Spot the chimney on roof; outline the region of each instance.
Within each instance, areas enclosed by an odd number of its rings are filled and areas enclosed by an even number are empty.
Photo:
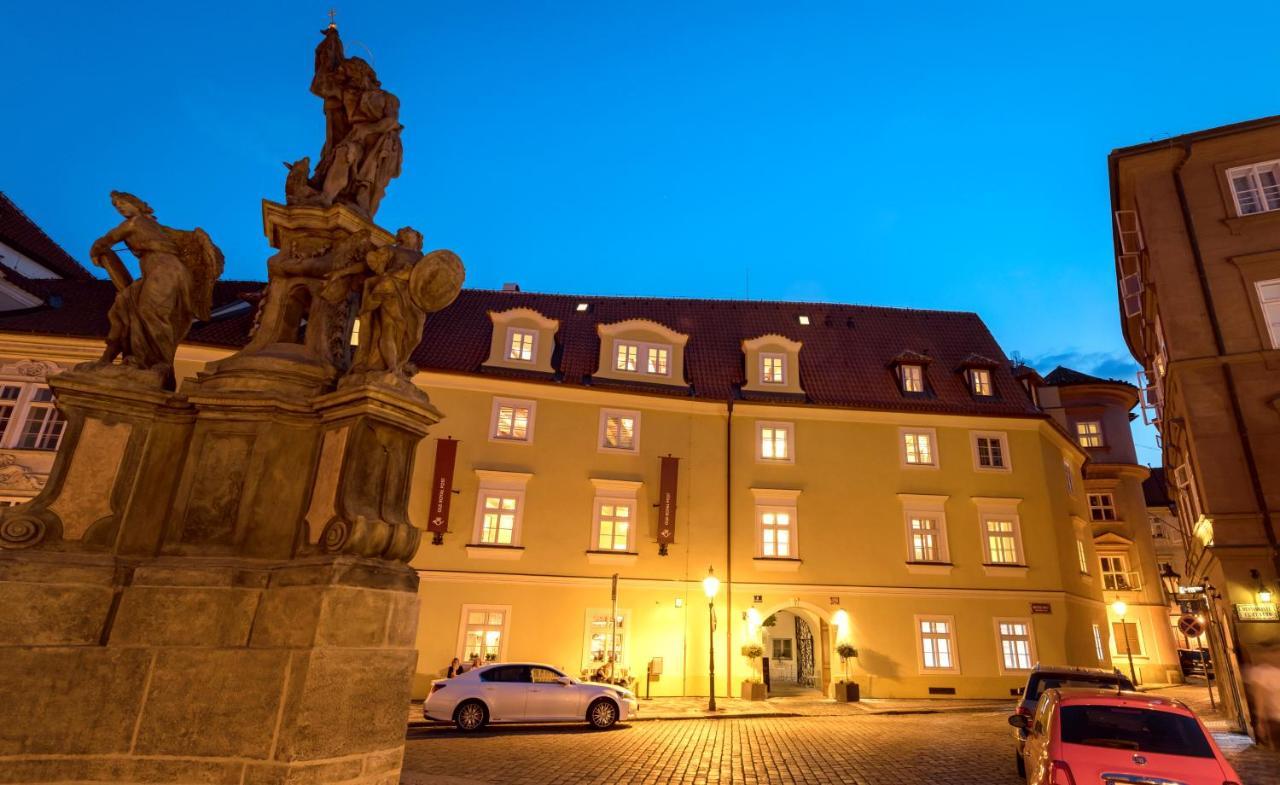
[[[519,284],[514,282],[507,282],[503,284],[502,289],[503,292],[520,292],[521,290]]]

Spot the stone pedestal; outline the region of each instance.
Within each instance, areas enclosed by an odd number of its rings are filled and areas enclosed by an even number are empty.
[[[251,785],[258,783],[397,783],[403,749],[406,709],[416,657],[417,575],[407,566],[419,539],[405,512],[416,444],[440,417],[423,394],[409,386],[352,384],[315,395],[300,391],[297,379],[322,378],[324,369],[305,359],[257,357],[203,375],[174,396],[126,373],[74,372],[50,379],[69,426],[44,492],[30,503],[0,512],[0,715],[0,783],[92,782]]]

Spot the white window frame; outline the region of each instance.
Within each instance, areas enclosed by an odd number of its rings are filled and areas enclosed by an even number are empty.
[[[1108,623],[1111,634],[1111,648],[1113,659],[1127,656],[1123,648],[1118,646],[1119,642],[1114,629],[1115,625],[1124,624],[1131,624],[1135,626],[1135,631],[1138,647],[1131,652],[1134,657],[1146,657],[1145,644],[1145,639],[1140,618],[1126,615],[1123,619],[1109,619]]]
[[[627,555],[633,555],[637,553],[636,539],[641,520],[638,496],[643,483],[636,481],[614,480],[598,478],[590,478],[595,490],[590,543],[588,549],[588,553]],[[600,548],[600,530],[602,507],[609,504],[627,504],[632,512],[628,522],[627,545],[625,550],[606,549]]]
[[[946,496],[929,496],[909,494],[898,494],[903,504],[903,517],[907,558],[907,565],[920,566],[933,565],[943,567],[951,566],[948,530],[945,509]],[[935,533],[937,557],[935,560],[923,560],[916,558],[913,522],[917,519],[930,519],[935,521]]]
[[[1004,617],[994,619],[999,669],[1002,675],[1027,673],[1032,669],[1038,660],[1035,638],[1035,628],[1031,617]],[[1027,657],[1027,667],[1010,667],[1007,662],[1005,647],[1006,638],[1001,626],[1014,624],[1025,625],[1026,629]],[[1017,636],[1011,636],[1010,640],[1017,640]]]
[[[970,431],[970,437],[973,463],[975,471],[987,472],[1008,473],[1012,471],[1012,463],[1007,434],[1003,432],[981,431]],[[1003,462],[1001,466],[985,466],[981,464],[980,459],[979,439],[996,440],[1000,445],[1000,454]]]
[[[1107,444],[1104,428],[1101,420],[1078,420],[1075,424],[1075,433],[1077,444],[1086,449],[1094,449],[1105,448]],[[1098,443],[1085,443],[1094,441]]]
[[[1277,287],[1278,292],[1280,292],[1280,278],[1256,281],[1255,288],[1258,298],[1261,311],[1266,324],[1273,349],[1280,349],[1280,293],[1274,298],[1268,298],[1264,293],[1264,287]]]
[[[1076,492],[1075,473],[1075,467],[1069,458],[1064,454],[1062,460],[1065,477],[1065,485],[1068,496],[1074,496]]]
[[[914,621],[917,661],[919,675],[942,674],[961,674],[961,668],[958,647],[958,640],[954,616],[946,615],[914,615]],[[925,651],[924,647],[925,635],[922,626],[924,622],[939,623],[946,623],[948,631],[947,636],[951,665],[947,667],[932,667],[926,665]]]
[[[1120,551],[1110,551],[1098,554],[1103,591],[1117,592],[1124,591],[1140,591],[1142,585],[1137,581],[1130,581],[1131,577],[1139,577],[1132,569],[1128,553]],[[1119,565],[1120,569],[1108,569],[1107,560],[1112,560],[1112,567]],[[1121,589],[1121,581],[1128,585]],[[1111,585],[1108,585],[1108,577],[1112,578]]]
[[[987,398],[994,397],[994,381],[991,369],[987,368],[969,368],[969,386],[972,394],[977,397]]]
[[[610,608],[590,608],[585,611],[584,620],[583,653],[583,668],[592,668],[601,666],[608,661],[609,651],[607,641],[605,647],[605,659],[596,661],[592,656],[592,645],[593,623],[597,617],[603,617],[606,623],[613,612]],[[617,658],[614,662],[614,670],[629,667],[629,646],[632,628],[632,615],[629,609],[618,608],[617,637],[614,647]]]
[[[923,364],[913,363],[903,363],[899,365],[899,379],[901,391],[905,393],[921,393],[925,392],[925,373]],[[918,385],[918,389],[911,389],[912,383]]]
[[[538,354],[539,330],[531,328],[513,326],[507,328],[504,357],[505,361],[532,364],[537,362]],[[522,356],[513,356],[513,350],[515,346],[515,340],[517,336],[530,336],[529,356],[527,358]]]
[[[1104,523],[1116,522],[1119,518],[1116,508],[1114,491],[1087,491],[1086,496],[1091,522]],[[1111,517],[1105,517],[1108,510]]]
[[[641,412],[638,410],[606,409],[600,409],[597,443],[597,451],[606,454],[638,454],[640,449],[641,427]],[[606,439],[607,425],[610,417],[624,418],[628,417],[632,418],[634,423],[632,444],[631,448],[607,446]]]
[[[612,355],[612,370],[618,373],[633,374],[640,376],[655,376],[669,379],[672,375],[672,365],[675,355],[671,344],[647,342],[620,338],[614,339]],[[636,347],[636,366],[634,370],[618,366],[618,351],[621,346]],[[666,352],[666,372],[652,372],[648,370],[650,355],[660,350]]]
[[[523,518],[526,507],[526,485],[532,475],[527,473],[507,472],[475,469],[480,481],[477,495],[472,537],[469,545],[481,548],[522,548],[523,532]],[[512,540],[511,544],[487,543],[482,540],[485,510],[485,501],[487,497],[511,497],[516,499],[516,505],[512,533]]]
[[[468,660],[464,658],[465,653],[467,632],[470,626],[469,621],[469,614],[473,612],[481,612],[486,613],[499,612],[503,614],[503,622],[499,630],[498,652],[493,662],[505,662],[507,657],[508,636],[511,624],[512,605],[476,604],[462,604],[461,609],[457,645],[455,650],[460,661],[467,665]],[[487,630],[492,627],[486,617],[486,623],[480,627]],[[483,658],[481,664],[487,664]]]
[[[1101,636],[1101,625],[1093,622],[1092,627],[1096,656],[1099,662],[1106,662],[1105,651]]]
[[[18,389],[17,397],[11,401],[13,407],[7,427],[0,435],[0,448],[28,450],[43,452],[56,452],[66,434],[67,422],[56,406],[56,400],[45,402],[35,401],[36,396],[42,392],[50,389],[46,383],[0,377],[0,387],[13,387]],[[48,428],[50,422],[63,424],[56,443],[53,448],[25,447],[20,444],[34,411],[52,409],[54,419],[45,423],[44,428]]]
[[[492,404],[488,435],[488,440],[495,443],[510,444],[532,444],[534,440],[534,431],[537,402],[532,400],[494,397]],[[528,412],[525,438],[521,439],[510,436],[503,436],[498,433],[500,412],[503,407],[509,407],[515,410],[521,408],[527,408]]]
[[[973,497],[973,501],[977,507],[980,542],[984,568],[995,568],[1001,574],[1007,574],[1004,570],[1021,568],[1024,573],[1028,565],[1018,509],[1021,499],[1013,498],[983,497]],[[1015,562],[997,562],[993,560],[990,545],[988,523],[998,521],[1011,521],[1015,553]]]
[[[1088,556],[1084,540],[1080,536],[1076,536],[1076,547],[1079,567],[1081,575],[1090,575]]]
[[[769,352],[759,352],[759,377],[761,385],[784,386],[788,384],[789,371],[788,364],[788,357],[787,353]],[[771,379],[766,371],[767,361],[776,361],[779,371],[779,379]]]
[[[796,451],[794,423],[774,421],[757,421],[755,429],[755,446],[756,462],[768,464],[794,464]],[[764,443],[764,433],[765,429],[784,433],[787,453],[786,457],[781,458],[765,456]]]
[[[1242,217],[1280,210],[1280,187],[1272,186],[1277,192],[1270,195],[1276,199],[1276,206],[1272,206],[1272,199],[1268,197],[1266,190],[1258,176],[1261,170],[1270,169],[1273,176],[1280,182],[1280,160],[1270,160],[1228,169],[1225,174],[1232,194],[1236,215]],[[1248,177],[1250,188],[1257,200],[1258,209],[1247,213],[1241,202],[1241,193],[1235,180],[1239,177]]]
[[[903,467],[927,469],[940,469],[940,459],[936,429],[932,428],[902,427],[898,432],[898,449],[900,456],[900,462]],[[928,463],[916,462],[910,462],[908,458],[909,452],[907,446],[907,439],[908,435],[918,436],[923,435],[928,437],[932,461]]]
[[[755,559],[800,562],[799,539],[798,498],[801,492],[797,490],[751,488],[754,500],[755,542]],[[764,555],[764,528],[763,518],[765,513],[786,512],[789,516],[789,523],[787,527],[789,534],[789,552],[787,556]]]

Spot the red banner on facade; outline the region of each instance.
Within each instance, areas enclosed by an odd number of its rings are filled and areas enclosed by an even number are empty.
[[[432,485],[432,494],[427,529],[432,535],[432,544],[443,544],[443,536],[448,527],[456,455],[458,441],[451,439],[443,438],[437,440],[437,445]]]
[[[678,481],[678,466],[679,458],[667,456],[661,458],[661,472],[659,497],[658,530],[659,555],[667,555],[668,545],[674,541],[675,533],[676,500]]]

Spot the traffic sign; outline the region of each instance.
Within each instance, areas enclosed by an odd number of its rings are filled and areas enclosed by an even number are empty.
[[[1189,613],[1181,616],[1178,623],[1178,626],[1181,633],[1190,638],[1197,638],[1204,633],[1204,623],[1195,615]]]

